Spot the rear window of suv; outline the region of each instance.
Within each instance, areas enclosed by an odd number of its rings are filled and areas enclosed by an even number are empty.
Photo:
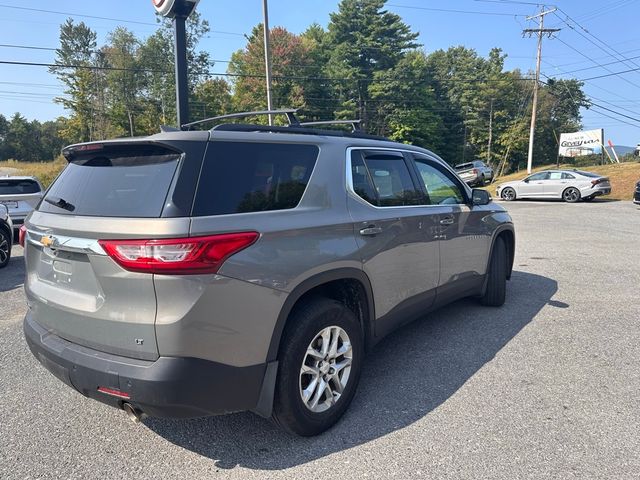
[[[163,147],[147,145],[133,146],[132,145],[108,147],[103,151],[82,154],[70,162],[50,188],[39,207],[39,211],[67,215],[144,218],[160,218],[168,192],[182,154]]]
[[[218,141],[209,145],[199,182],[193,212],[193,216],[204,216],[291,209],[298,205],[306,188],[315,165],[319,150],[316,145],[295,144],[226,142]]]
[[[14,195],[33,194],[41,191],[39,184],[35,181],[30,179],[0,179],[0,195]]]

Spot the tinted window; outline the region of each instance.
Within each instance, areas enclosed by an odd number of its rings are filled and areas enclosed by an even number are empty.
[[[575,179],[575,177],[569,173],[563,172],[562,175],[562,179]]]
[[[528,177],[527,180],[532,181],[546,180],[549,176],[549,172],[539,172]]]
[[[314,145],[226,142],[214,142],[209,145],[198,187],[193,214],[197,216],[216,215],[290,209],[296,207],[301,199],[315,165],[319,149]]]
[[[430,204],[436,205],[449,204],[461,204],[465,203],[465,198],[459,185],[444,171],[439,169],[432,163],[422,159],[416,159],[416,165],[428,195]]]
[[[0,195],[14,195],[31,194],[40,192],[41,190],[37,182],[29,179],[0,179]]]
[[[403,156],[399,154],[369,152],[355,151],[353,153],[357,165],[359,162],[356,156],[362,155],[361,159],[364,163],[372,189],[368,190],[366,197],[361,195],[365,200],[375,205],[384,207],[416,205],[424,204],[424,196],[416,189]],[[355,190],[355,182],[358,178],[353,178]]]
[[[72,215],[118,217],[151,218],[160,217],[170,185],[180,159],[180,154],[163,148],[141,145],[140,147],[124,146],[116,147],[110,151],[96,153],[75,159],[67,166],[56,180],[39,206],[40,211]]]
[[[576,170],[576,173],[581,174],[579,175],[585,176],[591,178],[600,178],[601,176],[601,175],[586,171],[582,171]]]
[[[378,205],[378,198],[370,175],[366,167],[362,158],[361,152],[355,150],[352,154],[352,162],[351,166],[352,170],[352,182],[355,193],[368,202],[373,205]]]

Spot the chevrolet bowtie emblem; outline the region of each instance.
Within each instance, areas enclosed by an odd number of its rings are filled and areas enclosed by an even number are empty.
[[[46,247],[51,247],[54,243],[54,238],[50,236],[43,236],[40,241],[41,244]]]

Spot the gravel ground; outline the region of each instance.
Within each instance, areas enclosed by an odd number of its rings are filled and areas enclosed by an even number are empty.
[[[627,202],[596,202],[589,204],[522,202],[506,205],[515,220],[518,240],[515,269],[504,308],[483,308],[471,300],[462,300],[400,330],[381,343],[367,359],[358,394],[346,416],[333,430],[313,439],[300,439],[281,433],[267,421],[248,413],[192,421],[146,420],[142,426],[131,423],[123,413],[82,397],[58,381],[35,361],[22,339],[21,323],[24,312],[22,250],[15,246],[13,262],[0,273],[0,479],[60,478],[69,479],[344,478],[580,478],[627,479],[640,477],[640,307],[636,297],[640,281],[638,242],[640,234],[640,209]]]

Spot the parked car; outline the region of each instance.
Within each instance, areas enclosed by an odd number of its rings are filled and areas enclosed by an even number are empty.
[[[595,173],[579,170],[546,170],[530,175],[524,179],[504,183],[497,186],[497,195],[504,200],[509,201],[523,198],[560,199],[570,203],[581,201],[590,201],[599,196],[611,194],[611,186],[608,178]]]
[[[14,228],[19,228],[23,223],[26,217],[35,207],[41,199],[43,192],[42,184],[34,177],[28,176],[8,176],[6,177],[0,177],[0,204],[4,204],[8,209],[13,222]]]
[[[493,172],[492,168],[488,166],[481,161],[474,161],[457,165],[454,167],[456,172],[465,182],[471,186],[484,186],[486,182],[490,182],[493,178]]]
[[[634,199],[633,198],[634,203],[640,205],[640,181],[638,181],[635,186]]]
[[[11,256],[11,252],[13,237],[13,227],[11,218],[9,215],[8,210],[4,205],[0,204],[0,268],[5,268],[8,264]]]
[[[365,352],[395,328],[455,299],[472,296],[489,306],[502,306],[514,256],[514,228],[508,213],[483,190],[471,190],[442,159],[428,150],[362,134],[316,129],[294,124],[287,126],[220,124],[209,131],[167,131],[149,137],[73,145],[62,151],[69,163],[26,222],[26,292],[29,307],[24,322],[25,337],[35,357],[58,378],[84,395],[127,411],[130,416],[193,417],[249,410],[273,419],[286,430],[302,435],[316,435],[336,423],[351,402],[365,361]],[[402,376],[402,364],[389,367]]]

